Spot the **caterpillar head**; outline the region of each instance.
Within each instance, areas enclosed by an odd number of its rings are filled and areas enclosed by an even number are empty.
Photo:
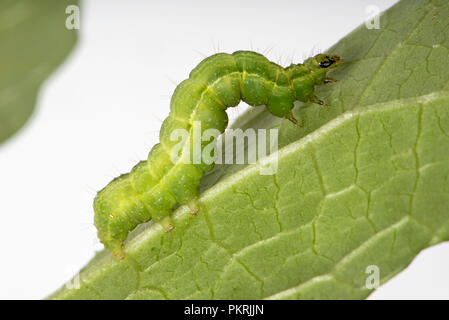
[[[312,58],[313,59],[314,59],[319,67],[320,68],[326,70],[333,68],[341,64],[342,63],[342,59],[337,55],[325,54],[319,54]]]
[[[338,66],[342,63],[342,59],[338,55],[330,54],[319,54],[315,56],[306,60],[304,63],[311,71],[314,74],[318,76],[317,78],[324,78],[327,71]],[[319,77],[320,74],[323,77]]]

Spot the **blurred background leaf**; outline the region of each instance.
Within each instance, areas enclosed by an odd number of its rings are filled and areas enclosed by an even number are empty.
[[[78,0],[1,0],[0,5],[0,135],[0,143],[4,142],[23,126],[34,110],[39,89],[43,82],[60,63],[64,60],[74,47],[77,37],[77,31],[66,29],[66,19],[71,15],[66,13],[67,6],[80,4]]]

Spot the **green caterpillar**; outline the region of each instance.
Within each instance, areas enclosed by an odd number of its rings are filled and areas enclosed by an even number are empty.
[[[201,178],[214,164],[190,162],[193,146],[190,138],[179,152],[180,160],[174,163],[170,159],[172,148],[179,142],[171,140],[171,133],[177,129],[185,129],[192,136],[195,123],[201,123],[201,133],[208,129],[217,129],[223,133],[228,123],[226,108],[238,105],[241,100],[252,106],[265,105],[270,113],[298,124],[292,113],[295,101],[324,103],[314,95],[314,86],[334,81],[326,76],[327,71],[339,65],[342,61],[338,55],[320,54],[308,59],[302,64],[293,64],[285,68],[267,60],[263,55],[249,51],[238,51],[231,54],[219,53],[205,59],[190,73],[189,78],[177,86],[171,100],[170,113],[163,123],[160,132],[160,143],[153,147],[146,161],[139,162],[129,173],[119,176],[98,193],[94,201],[95,223],[100,241],[118,258],[124,258],[123,243],[131,230],[141,223],[151,220],[161,223],[167,232],[174,228],[169,216],[177,204],[187,204],[193,214],[198,211],[196,199]],[[201,149],[214,140],[213,136],[209,141],[201,141]]]

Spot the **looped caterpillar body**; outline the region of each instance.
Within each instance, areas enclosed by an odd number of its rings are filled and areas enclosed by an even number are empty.
[[[160,132],[160,143],[155,145],[150,152],[146,161],[139,162],[129,173],[119,176],[98,193],[94,201],[95,223],[100,241],[118,258],[124,258],[123,243],[131,230],[141,223],[151,220],[162,223],[167,232],[173,227],[169,216],[176,204],[191,204],[193,214],[196,210],[194,203],[197,196],[201,177],[214,166],[203,162],[195,164],[187,161],[170,162],[170,153],[177,142],[170,139],[171,133],[177,129],[185,129],[192,137],[194,123],[201,123],[201,131],[214,128],[223,133],[228,123],[227,108],[237,106],[241,100],[252,106],[265,105],[273,115],[298,123],[291,112],[296,100],[304,102],[312,101],[323,104],[314,94],[314,86],[334,81],[326,77],[327,71],[339,65],[343,61],[337,55],[320,54],[308,59],[302,64],[293,64],[285,68],[267,60],[263,55],[249,51],[238,51],[231,54],[219,53],[205,59],[190,73],[189,78],[178,85],[171,100],[170,113],[163,123]],[[191,138],[180,151],[181,157],[193,148]],[[206,145],[202,142],[201,149]]]

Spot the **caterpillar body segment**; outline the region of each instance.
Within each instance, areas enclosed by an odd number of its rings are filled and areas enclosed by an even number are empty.
[[[208,129],[216,129],[222,133],[228,125],[227,108],[237,106],[241,100],[252,106],[266,105],[269,112],[276,116],[296,122],[291,111],[296,100],[304,102],[313,101],[322,102],[314,95],[314,87],[334,80],[326,78],[327,71],[341,64],[341,60],[337,55],[320,54],[308,59],[302,64],[294,64],[285,68],[267,60],[263,55],[249,51],[238,51],[231,54],[219,53],[205,59],[190,73],[189,78],[178,85],[171,99],[169,116],[164,120],[160,133],[160,143],[155,145],[150,152],[146,161],[141,161],[127,174],[119,176],[98,193],[94,201],[95,223],[100,241],[118,258],[124,258],[122,245],[131,230],[141,223],[151,220],[161,223],[167,232],[173,227],[169,218],[174,206],[181,204],[188,204],[193,214],[199,210],[196,201],[200,181],[205,172],[213,168],[213,164],[192,161],[194,126],[201,123],[201,135]],[[190,135],[179,151],[179,161],[173,162],[170,155],[175,145],[179,144],[179,140],[173,140],[171,134],[178,129],[186,130]],[[201,151],[210,141],[201,141]]]

